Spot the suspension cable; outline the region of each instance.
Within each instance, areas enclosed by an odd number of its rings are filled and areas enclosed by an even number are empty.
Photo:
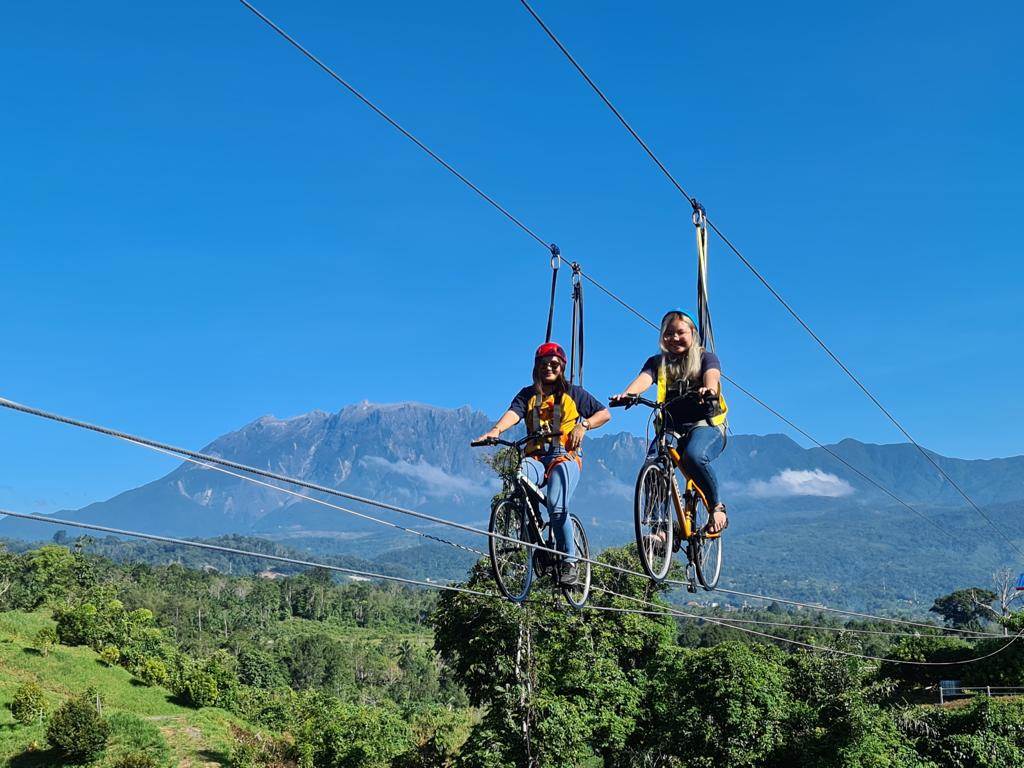
[[[579,274],[608,297],[648,325],[657,330],[658,326],[580,267],[578,263],[566,261],[555,244],[550,244],[493,198],[485,193],[464,175],[391,117],[380,107],[359,91],[279,26],[246,0],[239,1],[300,52],[423,151],[511,221],[545,249],[556,262],[577,268]],[[525,0],[521,0],[524,5],[628,130],[696,210],[696,200],[688,195],[671,174],[575,60]],[[757,403],[765,408],[855,472],[941,531],[944,537],[955,540],[952,534],[896,496],[850,464],[733,380],[723,374],[724,378]],[[722,237],[711,221],[707,220],[708,225]]]
[[[133,444],[163,453],[192,459],[197,462],[219,465],[331,495],[344,498],[471,533],[507,541],[522,546],[556,555],[561,554],[558,550],[542,545],[536,544],[395,505],[261,469],[208,454],[200,453],[106,427],[93,424],[19,403],[0,397],[0,406],[16,411],[109,436]],[[876,616],[834,608],[827,608],[832,612],[866,617],[889,623],[919,626],[935,629],[935,626],[911,621]],[[579,557],[581,561],[609,569],[627,575],[647,578],[642,573],[618,566],[583,557]],[[778,601],[818,609],[816,605],[778,598]],[[940,628],[944,631],[959,633],[967,632],[954,628]],[[775,599],[767,596],[744,595],[767,600]],[[341,511],[352,512],[344,507],[333,507]],[[674,581],[677,585],[688,586],[685,582]],[[312,501],[320,504],[320,500],[308,497]]]
[[[1024,634],[1023,629],[994,651],[981,656],[959,661],[939,662],[904,660],[857,653],[783,637],[733,624],[727,619],[714,618],[682,611],[646,600],[605,590],[599,586],[593,589],[634,602],[653,607],[654,611],[620,611],[626,613],[658,613],[690,619],[697,619],[777,642],[782,642],[818,652],[831,653],[864,660],[902,665],[934,667],[941,666],[959,666],[978,662],[995,656],[1005,651]],[[603,608],[595,607],[598,611]]]
[[[958,493],[1017,554],[1024,557],[1024,551],[991,518],[915,439],[880,401],[781,295],[762,274],[721,231],[710,218],[706,218],[707,224],[744,265],[864,394]],[[526,0],[519,1],[572,65],[689,204],[696,211],[699,205],[695,198],[691,197],[619,111]]]
[[[273,490],[338,511],[459,549],[490,560],[489,554],[480,550],[392,522],[378,518],[287,488],[283,487],[187,456],[183,456],[160,448],[151,448],[172,458],[182,459],[204,469],[217,472]],[[808,624],[803,624],[725,617],[727,621],[735,623],[772,626],[776,627],[806,629],[874,635],[910,637],[920,636],[919,632],[899,632]],[[971,632],[964,630],[962,636],[970,637],[999,637],[996,633],[978,632]],[[939,631],[944,631],[950,629],[939,626],[921,624],[920,626]],[[603,566],[609,565],[600,561],[585,559],[587,563]],[[760,597],[747,593],[734,593],[749,597]],[[684,582],[669,582],[683,586]],[[629,572],[635,575],[643,575],[638,572]],[[866,617],[877,618],[866,614]]]
[[[254,552],[233,547],[148,533],[53,517],[20,513],[0,508],[0,515],[63,526],[181,546],[191,547],[312,568],[320,568],[363,578],[376,579],[431,589],[461,593],[489,599],[503,599],[500,595],[457,585],[389,575],[285,556]],[[926,662],[899,660],[860,654],[829,648],[732,625],[726,620],[685,612],[595,586],[596,591],[656,608],[663,614],[721,625],[764,638],[788,643],[820,652],[824,651],[868,660],[918,666],[940,666],[963,665],[989,658],[1005,650],[1023,634],[1024,629],[996,651],[977,658],[951,662]],[[615,607],[588,606],[592,610],[616,610]],[[655,612],[622,611],[641,615]]]
[[[472,547],[462,544],[390,521],[375,517],[319,498],[277,485],[210,463],[188,456],[181,455],[162,448],[135,443],[173,458],[181,459],[204,469],[217,472],[307,501],[388,527],[471,553],[481,557],[488,557],[486,553]]]

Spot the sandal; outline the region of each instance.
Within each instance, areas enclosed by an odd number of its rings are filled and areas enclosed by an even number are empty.
[[[707,524],[704,528],[705,535],[711,537],[716,537],[722,534],[729,526],[729,520],[725,504],[719,502],[712,511]],[[710,530],[713,515],[718,512],[721,512],[725,517],[724,523],[717,531],[711,532]]]

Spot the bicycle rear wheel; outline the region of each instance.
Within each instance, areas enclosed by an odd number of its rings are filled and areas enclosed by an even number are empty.
[[[642,566],[649,577],[657,582],[664,580],[671,566],[674,539],[673,510],[670,487],[670,478],[661,462],[650,462],[645,464],[638,475],[635,492],[634,514],[637,549]]]
[[[562,587],[563,594],[567,602],[575,608],[580,609],[585,605],[588,598],[591,584],[591,569],[589,544],[584,527],[576,515],[570,513],[576,556],[580,559],[577,563],[577,583],[570,587]]]
[[[707,590],[715,589],[719,581],[722,563],[722,539],[720,535],[710,539],[705,535],[704,531],[709,521],[709,513],[700,495],[696,493],[692,494],[694,532],[688,543],[688,553],[691,561],[694,565],[697,578],[700,584]]]
[[[523,602],[529,593],[533,578],[533,552],[526,544],[529,538],[525,507],[520,498],[501,499],[492,509],[488,532],[508,538],[489,537],[489,551],[493,576],[501,592],[509,599],[515,602]]]

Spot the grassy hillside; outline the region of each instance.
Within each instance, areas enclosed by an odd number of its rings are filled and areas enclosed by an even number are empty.
[[[215,708],[191,709],[174,704],[166,688],[141,686],[124,668],[106,666],[95,652],[85,647],[56,646],[44,657],[32,647],[32,640],[40,628],[54,624],[45,613],[0,612],[0,764],[14,768],[52,766],[60,763],[46,749],[44,725],[22,726],[13,720],[8,706],[16,689],[25,682],[34,681],[46,692],[51,708],[92,685],[104,700],[104,714],[111,720],[112,732],[109,748],[99,766],[109,766],[125,750],[140,749],[154,756],[163,755],[166,765],[193,768],[224,765],[228,757],[230,725],[238,721],[226,712]]]

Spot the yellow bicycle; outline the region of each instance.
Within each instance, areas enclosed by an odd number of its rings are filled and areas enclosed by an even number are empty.
[[[655,455],[646,460],[637,477],[634,506],[635,533],[639,557],[645,572],[656,582],[663,581],[670,570],[673,554],[681,549],[685,542],[690,591],[695,591],[694,581],[688,571],[691,565],[698,582],[707,590],[713,590],[718,584],[723,559],[721,533],[710,534],[706,530],[710,517],[706,494],[686,474],[678,446],[684,442],[694,424],[674,425],[670,428],[671,419],[666,416],[665,409],[672,401],[660,404],[637,395],[631,395],[612,403],[612,407],[644,405],[658,411]],[[682,491],[675,475],[677,468],[685,481]]]

